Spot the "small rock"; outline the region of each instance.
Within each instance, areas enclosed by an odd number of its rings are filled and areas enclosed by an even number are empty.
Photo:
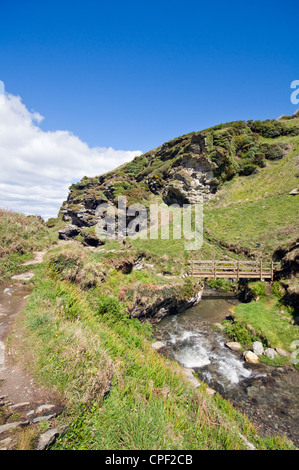
[[[0,450],[7,450],[7,446],[9,446],[12,441],[12,439],[11,438],[7,438],[5,439],[0,441]]]
[[[299,189],[298,188],[294,188],[293,190],[288,193],[291,195],[298,195],[299,193]]]
[[[57,436],[61,434],[67,430],[67,427],[59,427],[55,429],[51,429],[39,436],[38,444],[37,445],[36,450],[44,450],[50,446],[55,440]]]
[[[165,344],[163,342],[159,341],[156,342],[152,344],[152,348],[157,351],[159,351],[165,347]]]
[[[13,281],[14,280],[21,281],[26,281],[30,280],[34,277],[34,273],[29,273],[31,272],[27,273],[26,273],[18,275],[12,276]]]
[[[225,329],[225,328],[222,324],[218,323],[214,323],[214,326],[218,328],[219,330],[224,331]]]
[[[207,386],[206,391],[209,396],[214,396],[217,392],[213,389],[209,387],[208,388]]]
[[[36,413],[40,413],[44,411],[47,411],[55,407],[55,405],[49,404],[47,405],[42,405],[37,408]]]
[[[33,419],[32,422],[33,423],[35,424],[40,422],[43,421],[47,421],[55,417],[56,417],[56,412],[55,414],[47,415],[48,416],[43,416]]]
[[[255,341],[253,344],[253,352],[258,356],[263,355],[264,353],[264,349],[263,344],[259,341]]]
[[[245,360],[247,363],[256,364],[259,362],[258,356],[254,353],[251,351],[245,351],[244,354]]]
[[[196,388],[200,387],[201,385],[200,383],[193,374],[194,374],[194,369],[184,368],[184,374],[189,382]]]
[[[290,353],[280,348],[275,348],[276,352],[280,355],[282,356],[289,357],[290,355]]]
[[[255,446],[247,440],[247,438],[240,433],[239,432],[239,437],[243,440],[245,444],[249,451],[250,450],[255,450]]]
[[[266,356],[271,359],[272,359],[276,358],[274,357],[277,356],[277,352],[272,348],[268,348],[265,350],[265,354],[264,352],[265,356]]]
[[[4,293],[9,295],[12,296],[12,293],[10,288],[5,288],[3,292]]]
[[[23,403],[19,403],[11,405],[9,407],[10,410],[18,408],[20,408],[30,405],[30,402],[21,402]]]
[[[24,426],[29,424],[29,421],[26,421],[22,422],[16,422],[7,424],[0,426],[0,434],[1,434],[8,431],[16,428],[20,426]]]
[[[230,349],[234,351],[238,351],[241,350],[242,347],[241,347],[240,343],[236,342],[227,342],[225,345]]]

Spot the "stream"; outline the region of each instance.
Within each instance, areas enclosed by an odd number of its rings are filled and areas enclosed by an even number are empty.
[[[237,409],[246,414],[256,427],[260,435],[266,436],[278,434],[288,437],[299,448],[299,435],[298,431],[299,417],[299,373],[292,366],[274,367],[262,363],[256,364],[249,364],[244,361],[241,352],[235,352],[228,349],[224,344],[229,340],[223,331],[216,328],[213,324],[222,322],[230,313],[230,309],[239,302],[233,296],[225,295],[211,289],[204,291],[202,299],[198,305],[187,310],[183,313],[166,317],[156,326],[155,337],[166,344],[166,355],[174,359],[185,367],[193,369],[200,379],[204,381],[232,403]]]

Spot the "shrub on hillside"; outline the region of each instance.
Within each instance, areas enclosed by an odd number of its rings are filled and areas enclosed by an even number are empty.
[[[251,175],[255,173],[257,173],[258,169],[257,165],[253,164],[246,164],[240,169],[239,174],[239,175],[243,176],[247,176]]]
[[[96,286],[104,280],[104,275],[98,264],[97,265],[90,263],[83,252],[75,252],[70,249],[66,249],[63,251],[52,255],[48,262],[49,269],[58,275],[61,280],[65,280],[78,285],[83,289],[89,289]]]
[[[284,152],[282,148],[279,144],[263,144],[261,147],[261,151],[265,154],[265,158],[269,160],[278,160],[284,157]]]

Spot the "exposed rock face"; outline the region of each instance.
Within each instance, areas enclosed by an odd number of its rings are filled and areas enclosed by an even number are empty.
[[[154,195],[159,193],[166,205],[179,204],[177,205],[202,203],[210,199],[216,191],[218,182],[214,177],[214,171],[217,166],[209,157],[205,133],[194,133],[193,135],[183,136],[165,144],[141,157],[142,163],[139,174],[135,176],[136,171],[134,163],[139,166],[138,158],[132,162],[106,175],[93,178],[83,178],[81,182],[71,186],[67,200],[63,205],[60,212],[64,221],[71,222],[70,227],[61,231],[60,238],[67,239],[79,234],[74,228],[87,228],[96,225],[99,220],[97,213],[97,207],[102,204],[112,207],[116,207],[118,195],[125,195],[128,199],[128,206],[132,203],[143,203]],[[156,171],[157,161],[162,168]],[[127,220],[127,225],[131,221]]]
[[[190,146],[188,150],[192,153],[199,155],[208,153],[208,150],[206,142],[206,135],[201,133],[198,133],[191,136],[191,142]]]
[[[78,227],[72,224],[67,226],[66,227],[58,232],[59,236],[59,239],[63,240],[67,240],[76,236],[80,234],[80,231]]]
[[[79,227],[88,227],[94,225],[95,225],[96,222],[94,218],[95,216],[95,210],[91,209],[87,209],[86,207],[81,207],[78,209],[69,208],[67,212],[67,216],[72,220],[72,224],[73,224]]]
[[[215,165],[203,156],[196,156],[191,154],[183,159],[178,167],[173,167],[169,173],[169,183],[164,189],[162,194],[164,202],[169,205],[174,204],[178,204],[181,206],[184,204],[190,204],[203,203],[210,199],[212,195],[216,192],[217,185],[215,184],[215,180],[213,172]]]
[[[148,320],[154,324],[160,322],[164,318],[169,315],[173,314],[180,313],[193,306],[199,303],[201,299],[202,295],[202,289],[194,293],[193,296],[185,299],[179,297],[175,294],[165,299],[157,295],[155,300],[152,305],[145,304],[140,300],[136,302],[133,309],[129,313],[130,317],[137,318],[141,321]]]
[[[104,242],[98,239],[98,238],[95,233],[91,232],[92,233],[87,233],[81,232],[82,238],[83,236],[84,242],[85,244],[93,247],[97,247],[104,244]]]
[[[285,278],[281,283],[285,291],[284,295],[282,299],[284,303],[293,307],[296,311],[299,307],[299,285],[298,281],[299,265],[299,238],[287,247],[280,248],[275,251],[274,255],[276,259],[280,259],[281,263],[281,268],[276,275],[277,279]]]
[[[193,132],[174,139],[142,155],[106,174],[94,177],[85,177],[79,182],[71,186],[69,195],[60,212],[63,220],[81,228],[91,227],[97,224],[98,220],[96,210],[98,206],[104,203],[116,208],[117,200],[120,195],[127,197],[128,205],[139,203],[148,205],[154,195],[160,195],[165,203],[169,205],[176,204],[180,205],[204,203],[210,199],[222,183],[238,175],[248,176],[266,165],[266,161],[284,157],[286,152],[276,144],[265,144],[260,137],[275,137],[287,135],[295,136],[299,134],[298,126],[290,127],[282,122],[268,121],[237,121],[220,125],[200,132]]]
[[[79,227],[75,225],[71,224],[62,229],[58,232],[59,234],[59,239],[64,240],[69,240],[80,235],[84,241],[84,244],[87,245],[94,247],[104,244],[105,243],[100,240],[99,240],[95,233],[90,231],[91,232],[85,232]]]

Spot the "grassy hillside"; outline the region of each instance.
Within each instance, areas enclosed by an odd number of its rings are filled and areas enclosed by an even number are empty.
[[[192,133],[176,138],[120,167],[104,175],[92,178],[85,177],[82,181],[71,186],[68,200],[63,204],[60,215],[81,225],[83,237],[87,226],[95,224],[94,212],[97,205],[105,202],[116,204],[119,194],[128,197],[128,204],[142,202],[147,208],[152,202],[181,203],[204,202],[204,222],[205,238],[203,247],[199,252],[183,253],[183,245],[175,240],[170,245],[162,240],[160,246],[153,240],[142,241],[143,247],[147,247],[155,252],[159,250],[170,256],[175,249],[178,257],[194,256],[198,258],[233,257],[271,258],[276,249],[295,241],[298,236],[299,197],[289,195],[291,190],[299,187],[299,120],[298,115],[292,117],[285,116],[279,120],[255,121],[238,121],[219,125],[197,133]]]
[[[299,236],[298,224],[299,212],[299,197],[290,195],[290,191],[298,187],[299,181],[299,137],[292,139],[293,148],[288,156],[278,161],[268,163],[266,167],[257,173],[245,178],[241,177],[226,182],[214,198],[205,205],[205,228],[208,238],[216,240],[225,246],[246,252],[256,256],[272,257],[274,250],[281,246],[287,246]]]

